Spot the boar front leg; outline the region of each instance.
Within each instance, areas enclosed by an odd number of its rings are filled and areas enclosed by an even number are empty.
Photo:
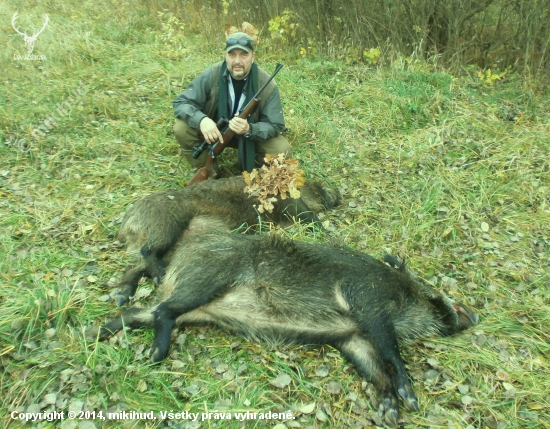
[[[359,374],[376,387],[380,398],[379,413],[389,427],[396,427],[398,419],[398,400],[392,380],[386,369],[382,354],[375,344],[374,344],[363,334],[357,333],[335,345],[348,360],[354,364]]]
[[[310,211],[305,211],[307,212],[300,212],[298,215],[298,219],[303,222],[309,224],[311,224],[317,228],[318,230],[326,232],[326,230],[323,226],[320,220],[316,215],[316,214]],[[309,229],[313,230],[313,227]]]
[[[394,370],[391,375],[393,385],[396,391],[403,400],[406,408],[410,411],[419,409],[417,400],[407,375],[405,367],[401,357],[396,335],[391,318],[381,315],[371,323],[369,335],[380,351],[383,361],[387,364],[393,366]]]

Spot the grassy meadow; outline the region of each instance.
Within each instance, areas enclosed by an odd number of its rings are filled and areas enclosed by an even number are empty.
[[[209,328],[190,328],[174,332],[170,358],[158,366],[148,364],[147,350],[152,341],[152,330],[126,331],[101,344],[87,341],[82,332],[120,313],[110,295],[129,260],[115,234],[129,204],[159,189],[184,186],[193,173],[182,159],[172,133],[172,101],[205,67],[222,58],[223,32],[201,11],[162,10],[152,1],[3,1],[0,5],[0,52],[3,71],[0,80],[0,422],[2,428],[347,428],[374,428],[378,424],[376,391],[331,347],[269,347]],[[550,97],[546,86],[510,72],[500,79],[470,67],[459,77],[415,59],[396,56],[383,65],[348,64],[329,58],[300,56],[296,48],[273,42],[266,33],[257,52],[257,63],[270,72],[280,60],[285,66],[277,77],[289,130],[287,135],[308,178],[321,180],[343,193],[344,205],[322,215],[330,234],[311,234],[300,224],[282,233],[299,240],[322,242],[333,240],[381,258],[386,251],[404,257],[410,268],[448,295],[470,306],[480,314],[480,325],[456,337],[428,339],[401,349],[421,411],[400,413],[402,428],[489,429],[550,428]],[[18,59],[27,54],[23,39],[9,25],[16,10],[21,30],[41,28],[45,12],[51,21],[36,40],[33,54],[42,59]],[[11,415],[54,411],[82,413],[83,419],[25,422]],[[99,412],[154,412],[157,419],[95,420]],[[248,412],[257,417],[242,420],[201,419],[202,413]],[[151,282],[144,280],[135,299],[145,305],[153,299]],[[161,418],[160,412],[199,413],[198,420]],[[260,419],[259,413],[290,413],[294,419]],[[236,156],[229,151],[222,161],[231,166]]]

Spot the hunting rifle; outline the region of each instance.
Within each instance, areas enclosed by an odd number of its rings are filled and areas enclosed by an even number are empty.
[[[223,144],[218,141],[210,145],[205,140],[201,145],[194,147],[193,158],[198,158],[203,151],[209,146],[209,155],[207,159],[205,167],[200,168],[187,184],[189,186],[197,182],[206,180],[210,177],[216,179],[219,175],[214,166],[214,163],[217,157],[226,147],[235,135],[235,132],[228,128],[223,135]],[[247,120],[252,114],[254,110],[260,101],[260,95],[267,86],[283,66],[283,64],[278,63],[274,72],[263,86],[258,91],[250,101],[239,113],[238,117]],[[228,119],[222,118],[218,122],[218,127],[223,124],[228,123]]]

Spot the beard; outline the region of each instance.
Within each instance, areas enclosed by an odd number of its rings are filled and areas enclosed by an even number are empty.
[[[235,66],[232,67],[230,71],[231,72],[231,76],[236,79],[241,79],[245,77],[246,75],[246,71],[244,67],[245,66],[239,65],[239,67],[242,67],[239,70],[235,71]]]

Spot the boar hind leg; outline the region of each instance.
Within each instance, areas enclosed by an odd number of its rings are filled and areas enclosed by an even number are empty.
[[[152,278],[155,284],[158,285],[162,279],[165,273],[165,265],[162,259],[162,255],[166,252],[152,249],[146,244],[141,248],[141,253],[145,261],[147,268],[148,275]]]
[[[120,317],[113,319],[99,328],[93,328],[85,335],[91,339],[98,338],[101,340],[108,338],[125,327],[136,328],[153,326],[153,310],[133,307],[123,313]]]
[[[166,307],[161,303],[154,314],[154,341],[151,350],[151,362],[158,362],[164,359],[168,354],[170,343],[172,330],[175,325],[176,319]]]
[[[336,344],[335,345],[347,359],[354,364],[359,374],[367,380],[373,383],[377,390],[380,396],[379,413],[389,427],[396,427],[398,418],[398,400],[392,380],[386,369],[382,355],[375,345],[374,345],[366,337],[356,334],[351,337]]]
[[[203,278],[194,282],[190,281],[184,285],[179,284],[173,294],[165,301],[158,305],[154,311],[154,341],[151,350],[151,358],[152,362],[157,362],[164,359],[168,354],[170,343],[171,332],[178,318],[209,303],[225,288],[227,288],[227,283],[223,282],[213,282],[207,278]]]
[[[115,297],[115,300],[118,306],[121,306],[128,302],[130,297],[134,295],[138,287],[139,280],[146,274],[147,269],[142,260],[140,264],[134,267],[127,267],[123,276],[118,286],[120,290]]]

